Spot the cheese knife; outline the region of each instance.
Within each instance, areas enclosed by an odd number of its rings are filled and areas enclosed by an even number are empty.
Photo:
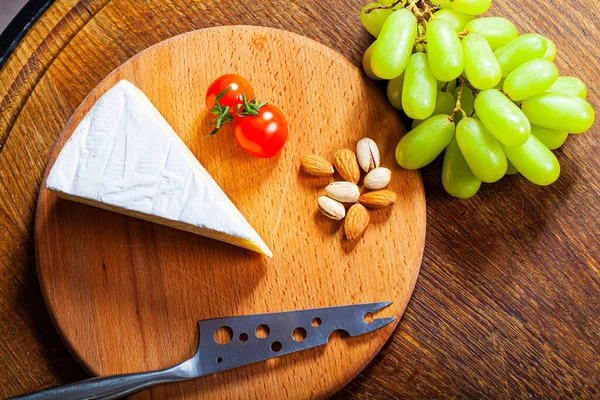
[[[346,331],[350,337],[366,334],[387,326],[394,321],[396,317],[375,319],[367,323],[365,316],[387,307],[392,302],[380,302],[322,308],[212,319],[199,321],[200,338],[197,351],[192,358],[172,367],[154,371],[94,378],[48,389],[13,398],[30,400],[47,399],[75,400],[86,399],[115,399],[130,395],[160,384],[189,380],[323,345],[327,343],[330,335],[335,331]],[[215,333],[225,331],[229,340],[226,344],[217,343]]]

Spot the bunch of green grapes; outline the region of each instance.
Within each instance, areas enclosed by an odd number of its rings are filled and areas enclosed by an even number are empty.
[[[414,120],[412,128],[399,142],[396,151],[396,160],[403,168],[416,169],[426,166],[445,150],[442,174],[443,186],[450,195],[464,199],[475,195],[483,182],[489,183],[499,181],[504,175],[519,173],[538,186],[552,184],[560,175],[560,166],[552,150],[561,146],[569,135],[584,132],[592,126],[595,117],[593,108],[586,101],[586,85],[575,77],[560,77],[553,61],[556,56],[556,47],[552,41],[538,34],[520,34],[509,20],[497,17],[475,18],[491,6],[492,0],[432,0],[432,5],[421,0],[384,1],[365,5],[360,15],[363,25],[376,39],[363,55],[363,68],[369,77],[376,80],[388,79],[387,92],[390,103]]]

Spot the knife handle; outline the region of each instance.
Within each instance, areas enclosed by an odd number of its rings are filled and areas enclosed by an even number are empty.
[[[68,400],[101,399],[105,400],[122,398],[159,384],[181,381],[193,378],[194,374],[189,369],[187,362],[166,369],[148,372],[128,374],[94,378],[78,382],[55,387],[24,395],[12,398],[12,400]]]

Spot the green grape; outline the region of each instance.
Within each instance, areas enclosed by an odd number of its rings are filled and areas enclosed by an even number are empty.
[[[457,86],[457,81],[455,80],[451,80],[453,81],[448,82],[448,84],[446,88],[446,91],[453,93],[455,89]]]
[[[404,79],[404,73],[398,77],[388,81],[387,90],[387,96],[389,101],[393,107],[399,110],[402,110],[402,94]]]
[[[504,46],[519,36],[518,30],[517,29],[512,22],[504,18],[496,17],[487,17],[475,19],[467,23],[464,28],[465,29],[472,33],[476,33],[482,36],[486,39],[492,50],[495,50]]]
[[[423,52],[425,51],[425,47],[422,41],[420,41],[414,46],[415,50],[414,52]],[[417,27],[417,37],[423,37],[425,33],[425,31],[424,27],[420,24],[418,24]]]
[[[413,13],[406,9],[399,9],[391,14],[384,23],[373,50],[371,61],[371,66],[374,74],[383,79],[392,79],[400,76],[405,69],[412,52],[413,47],[417,34],[417,21]]]
[[[547,45],[547,49],[545,53],[542,57],[542,58],[547,60],[550,61],[554,61],[556,57],[557,53],[557,50],[555,45],[553,41],[549,39],[544,37],[546,41]]]
[[[445,149],[442,171],[442,184],[447,193],[455,197],[465,199],[474,196],[478,191],[482,182],[472,173],[459,148],[455,137]]]
[[[430,69],[426,53],[414,53],[411,57],[406,68],[402,96],[402,107],[407,116],[414,119],[425,119],[432,115],[435,107],[437,91],[437,82]]]
[[[512,147],[503,146],[505,153],[508,159],[521,175],[535,184],[543,186],[548,185],[556,181],[560,174],[560,166],[558,161],[552,152],[538,139],[534,135],[530,135],[526,142],[520,146]]]
[[[433,20],[444,20],[449,23],[456,32],[461,32],[465,29],[465,25],[476,17],[460,13],[450,8],[437,10],[433,15]]]
[[[500,81],[495,87],[497,89],[502,90],[504,83],[506,79],[506,78],[503,77]]]
[[[542,59],[535,59],[522,64],[507,76],[503,86],[503,90],[508,97],[514,101],[519,101],[545,91],[553,85],[558,77],[558,71],[555,65],[550,61]]]
[[[558,77],[556,81],[547,91],[550,92],[556,92],[575,95],[585,100],[587,95],[587,90],[586,86],[583,81],[577,78],[573,77],[563,76],[565,77]]]
[[[492,0],[453,0],[451,3],[452,8],[456,11],[469,15],[477,15],[485,13],[490,7],[492,3]]]
[[[595,118],[594,110],[589,103],[577,96],[568,94],[552,92],[547,92],[525,99],[522,103],[522,110],[532,124],[562,132],[579,133],[586,131],[592,126]]]
[[[441,9],[451,9],[452,5],[451,0],[430,0],[433,5],[440,8]]]
[[[490,183],[498,181],[505,175],[507,168],[507,161],[502,146],[498,140],[492,136],[479,120],[472,118],[465,118],[460,121],[456,128],[456,139],[460,148],[461,152],[474,175],[483,182]]]
[[[476,88],[481,90],[490,89],[496,86],[502,78],[502,73],[500,65],[497,60],[488,43],[483,36],[476,33],[471,33],[462,39],[462,45],[464,53],[464,71],[465,75],[471,84]]]
[[[382,80],[374,74],[371,68],[371,59],[373,50],[375,43],[374,41],[367,49],[363,55],[362,62],[363,69],[365,73],[370,79],[375,80]]]
[[[453,122],[448,115],[437,115],[429,118],[405,135],[400,141],[397,146],[395,154],[396,160],[399,165],[406,169],[419,169],[431,163],[444,149],[449,143],[454,135],[455,127]]]
[[[427,44],[427,53],[430,67],[433,74],[438,80],[446,82],[457,78],[462,72],[464,67],[462,46],[457,34],[449,23],[443,20],[434,19],[428,23],[426,34]]]
[[[546,53],[547,47],[547,41],[539,35],[535,34],[525,34],[513,40],[501,48],[496,49],[494,53],[502,69],[502,76],[505,77],[520,65],[533,59],[540,58]]]
[[[506,175],[513,175],[518,173],[517,169],[515,168],[509,160],[507,160],[507,170]]]
[[[455,90],[456,86],[456,80],[452,80],[448,82],[437,81],[437,89],[441,91],[445,86],[445,91],[452,93]]]
[[[444,114],[445,115],[451,115],[455,107],[456,102],[452,93],[448,92],[438,91],[437,95],[436,100],[435,108],[431,116]],[[424,120],[418,119],[414,119],[411,126],[413,129],[425,121]]]
[[[463,86],[461,96],[461,107],[465,112],[467,116],[471,116],[474,111],[474,106],[475,96],[472,90],[465,86]],[[455,116],[455,123],[459,123],[462,119],[462,113],[458,112]],[[458,100],[458,95],[461,90],[461,87],[457,87],[454,92],[454,96],[455,100]]]
[[[424,122],[424,120],[416,120],[416,119],[412,121],[411,128],[412,129],[416,128],[418,126]]]
[[[392,13],[393,11],[389,9],[373,9],[373,7],[379,6],[379,3],[367,3],[362,9],[360,15],[360,19],[363,25],[367,30],[367,31],[377,38],[385,21]],[[368,14],[364,11],[372,9]]]
[[[450,115],[452,114],[456,104],[453,94],[449,92],[438,91],[437,94],[435,107],[432,115],[439,115],[441,114]]]
[[[568,137],[568,133],[564,132],[560,132],[545,128],[535,125],[531,125],[531,134],[535,135],[543,144],[551,150],[557,149],[563,145]]]
[[[503,144],[510,147],[519,146],[526,142],[531,130],[529,120],[517,105],[516,105],[503,94],[495,89],[491,89],[480,92],[477,96],[474,103],[474,107],[478,117],[491,134]]]

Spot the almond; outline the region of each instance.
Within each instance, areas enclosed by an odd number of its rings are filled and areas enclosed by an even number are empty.
[[[357,160],[356,155],[352,150],[348,149],[342,149],[335,153],[334,159],[334,163],[335,167],[342,178],[347,181],[352,183],[357,184],[360,178],[360,168]]]
[[[326,216],[334,220],[340,220],[344,218],[346,214],[345,206],[339,202],[330,198],[325,196],[318,197],[318,203],[320,211]]]
[[[364,180],[364,184],[366,188],[373,190],[377,190],[385,188],[389,183],[391,179],[391,172],[388,168],[380,167],[372,170],[365,176]]]
[[[396,195],[393,191],[387,190],[380,190],[376,191],[370,192],[361,195],[359,199],[359,203],[371,209],[378,209],[386,207],[391,205],[395,203],[396,199]]]
[[[347,212],[345,221],[344,226],[345,235],[348,240],[353,241],[357,239],[361,236],[368,226],[370,221],[370,216],[369,212],[363,205],[359,204],[354,204]]]
[[[377,145],[372,139],[368,138],[364,138],[357,142],[357,148],[356,152],[358,161],[362,169],[367,173],[374,169],[379,167],[380,163],[380,153]]]
[[[345,203],[356,203],[360,196],[360,191],[357,185],[353,183],[349,182],[340,181],[338,182],[334,182],[328,185],[325,189],[325,194],[329,197],[340,202]]]
[[[309,155],[302,158],[301,163],[302,168],[307,174],[315,176],[326,176],[334,174],[334,169],[331,163],[325,159],[319,156],[315,155]]]

